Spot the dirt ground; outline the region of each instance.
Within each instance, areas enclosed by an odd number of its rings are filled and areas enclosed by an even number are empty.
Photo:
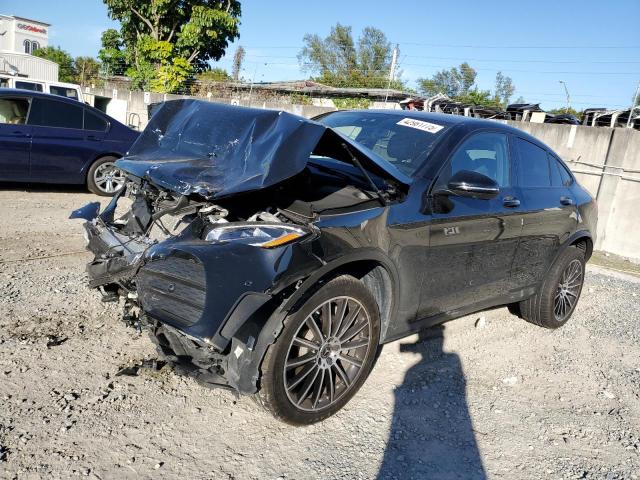
[[[640,283],[635,278],[598,267],[589,267],[582,299],[572,320],[559,331],[547,331],[514,318],[504,308],[469,316],[437,329],[386,346],[368,382],[345,409],[324,423],[295,429],[272,419],[248,398],[237,398],[230,392],[203,388],[193,380],[175,375],[169,368],[130,370],[128,375],[115,375],[122,369],[156,357],[151,341],[119,322],[120,310],[86,287],[84,268],[87,259],[80,222],[67,220],[69,211],[97,198],[78,189],[32,188],[0,185],[0,478],[191,478],[240,479],[388,478],[640,479]]]

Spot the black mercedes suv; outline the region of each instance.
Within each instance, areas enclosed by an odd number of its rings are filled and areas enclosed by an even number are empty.
[[[191,100],[176,100],[162,105],[126,156],[115,164],[128,174],[126,186],[101,213],[96,202],[73,212],[72,218],[84,218],[89,247],[96,257],[88,266],[90,286],[99,289],[105,301],[122,301],[126,323],[148,329],[159,350],[177,369],[210,386],[223,386],[253,396],[278,418],[293,424],[310,424],[339,411],[360,388],[372,368],[381,345],[439,323],[491,307],[503,306],[530,323],[549,328],[559,328],[571,317],[582,290],[585,265],[592,251],[596,226],[596,205],[555,152],[533,137],[501,123],[456,116],[403,111],[337,111],[309,120],[283,112],[243,108]]]

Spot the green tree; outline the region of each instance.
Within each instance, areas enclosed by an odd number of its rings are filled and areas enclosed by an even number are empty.
[[[446,95],[452,98],[469,93],[475,83],[477,73],[469,64],[465,62],[458,67],[454,67],[448,70],[443,70],[438,72],[428,79],[420,78],[417,81],[419,89],[425,96],[432,96],[441,93]]]
[[[207,83],[220,82],[229,82],[232,78],[225,69],[219,68],[212,68],[212,69],[199,73],[196,77],[199,81]]]
[[[74,62],[72,56],[67,52],[58,47],[49,46],[37,49],[32,55],[55,62],[59,65],[58,79],[62,82],[69,82],[74,83],[76,80],[76,72]]]
[[[386,88],[389,82],[388,78],[391,65],[392,53],[392,46],[382,31],[373,27],[366,27],[359,38],[356,46],[352,34],[351,27],[337,23],[331,30],[329,35],[324,39],[316,34],[306,34],[303,39],[304,45],[298,56],[301,67],[305,70],[316,75],[315,80],[328,85],[343,87],[355,87]],[[399,80],[391,83],[392,88],[403,88],[402,84]]]
[[[475,88],[463,94],[456,96],[455,100],[462,103],[498,109],[502,108],[501,102],[488,90],[480,90]]]
[[[102,33],[101,40],[102,47],[98,54],[105,75],[123,75],[128,67],[126,60],[125,52],[123,48],[124,46],[120,32],[114,29],[107,29]]]
[[[238,38],[241,8],[239,0],[103,0],[107,6],[110,17],[121,22],[120,36],[124,47],[126,61],[130,65],[126,72],[132,79],[134,87],[162,92],[178,92],[186,81],[195,73],[208,69],[208,60],[219,60],[224,54],[229,42]]]
[[[94,57],[77,57],[74,62],[77,83],[81,85],[89,85],[96,82],[100,75],[100,71],[101,65]]]
[[[495,99],[499,102],[504,106],[507,106],[511,97],[512,97],[515,91],[515,87],[510,77],[503,75],[501,71],[496,73],[495,86]]]
[[[578,111],[571,107],[568,110],[565,106],[561,108],[557,108],[549,110],[547,112],[555,115],[562,114],[570,114],[575,116],[576,118],[581,119],[582,115],[582,113]]]
[[[244,47],[238,46],[234,54],[233,61],[232,75],[234,82],[239,80],[243,62],[246,54]]]

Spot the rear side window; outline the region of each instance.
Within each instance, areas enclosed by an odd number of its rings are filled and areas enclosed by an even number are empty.
[[[548,155],[545,150],[532,143],[517,137],[514,143],[518,158],[518,182],[521,187],[551,187],[551,180]]]
[[[494,180],[501,187],[510,186],[510,161],[507,136],[501,133],[479,133],[467,139],[456,149],[438,182],[439,185],[445,185],[453,175],[463,170],[471,171],[482,174]]]
[[[15,88],[29,90],[39,92],[43,92],[43,85],[41,84],[30,82],[20,81],[16,81],[15,84]]]
[[[549,159],[552,170],[554,169],[558,171],[559,179],[558,185],[568,187],[566,186],[571,186],[573,182],[573,178],[564,165],[554,156],[550,155]],[[554,187],[556,184],[554,181]]]
[[[108,125],[106,120],[91,112],[85,109],[84,114],[84,129],[94,131],[106,131]]]
[[[51,85],[49,88],[51,94],[73,99],[78,100],[78,94],[76,89],[72,88]]]
[[[28,121],[30,125],[62,128],[79,129],[83,129],[83,108],[79,105],[74,105],[47,99],[34,98],[32,104],[31,110]]]
[[[0,124],[8,124],[21,125],[25,124],[29,108],[29,102],[25,99],[18,99],[0,98]]]

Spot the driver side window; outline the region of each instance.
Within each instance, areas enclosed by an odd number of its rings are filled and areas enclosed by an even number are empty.
[[[500,133],[488,132],[473,135],[465,140],[455,151],[447,163],[438,181],[438,186],[446,186],[452,176],[463,170],[471,171],[482,174],[496,181],[499,187],[508,187],[511,183],[511,173],[509,152],[507,135]]]

